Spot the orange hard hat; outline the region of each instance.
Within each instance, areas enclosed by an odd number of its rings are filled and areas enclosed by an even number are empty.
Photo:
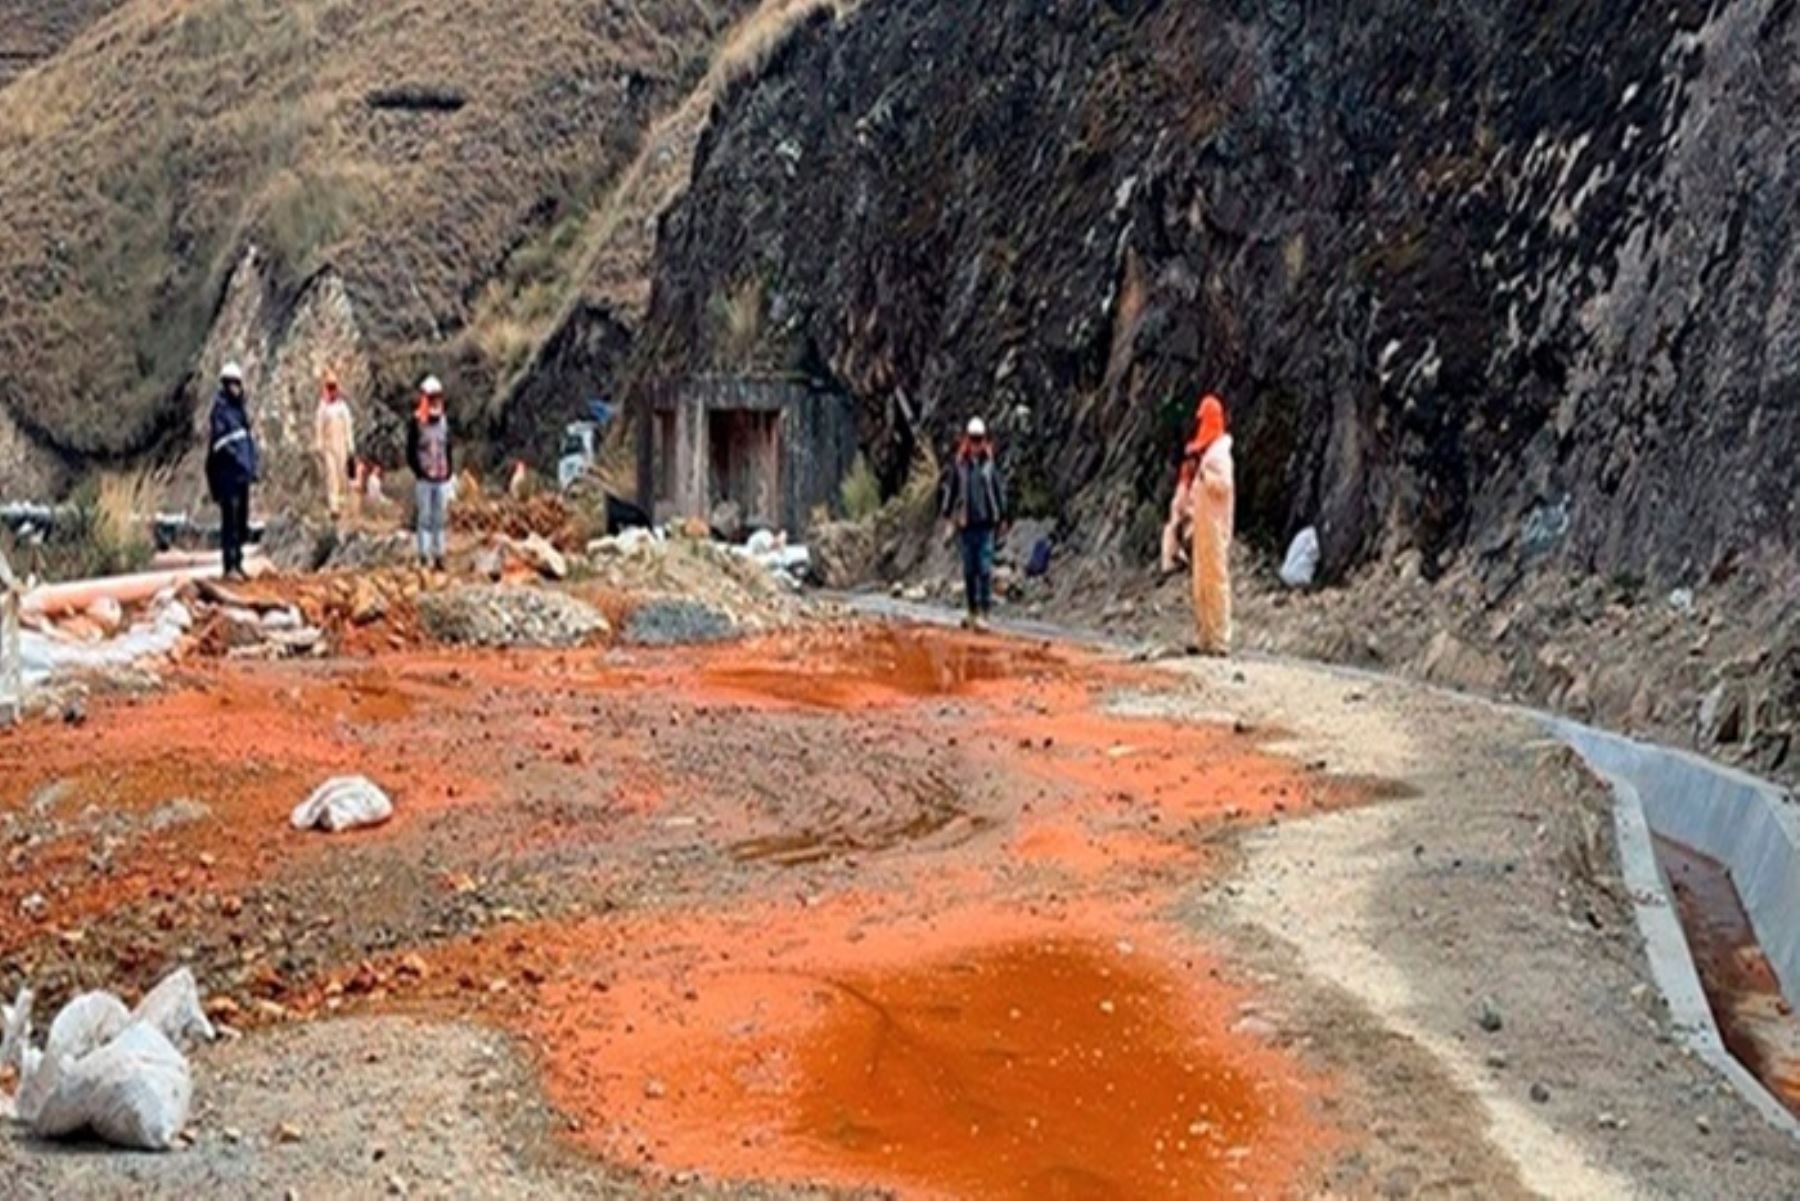
[[[1220,397],[1208,393],[1199,404],[1196,415],[1197,425],[1196,433],[1188,445],[1187,452],[1194,455],[1202,454],[1227,431],[1225,407]]]

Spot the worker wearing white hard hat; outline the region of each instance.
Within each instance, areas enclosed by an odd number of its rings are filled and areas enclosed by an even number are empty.
[[[985,421],[978,416],[968,420],[944,496],[943,517],[960,540],[964,577],[966,612],[964,624],[970,628],[982,628],[992,614],[995,549],[999,532],[1006,520],[1005,490]]]
[[[448,508],[452,497],[454,468],[452,436],[446,410],[443,384],[434,376],[428,376],[421,383],[419,404],[408,429],[407,459],[414,476],[417,507],[416,529],[421,560],[428,566],[441,571],[446,567]]]
[[[220,540],[223,572],[227,578],[244,578],[244,547],[249,538],[250,489],[259,477],[258,451],[247,412],[243,370],[234,360],[221,367],[219,389],[210,412],[208,446],[205,465],[209,492],[221,510]]]

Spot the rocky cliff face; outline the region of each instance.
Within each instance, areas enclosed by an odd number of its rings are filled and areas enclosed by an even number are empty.
[[[638,353],[644,374],[776,366],[828,375],[862,401],[863,429],[890,484],[898,480],[917,438],[941,444],[970,411],[998,421],[1025,504],[1056,512],[1090,549],[1141,556],[1174,470],[1171,451],[1203,388],[1228,397],[1238,438],[1243,530],[1267,548],[1315,523],[1331,574],[1413,547],[1432,578],[1456,565],[1476,571],[1496,603],[1541,567],[1687,587],[1745,572],[1774,588],[1791,581],[1800,529],[1800,317],[1794,205],[1800,165],[1789,130],[1800,109],[1800,13],[1786,1],[1446,5],[992,0],[974,21],[960,0],[884,0],[838,26],[819,21],[791,41],[770,71],[720,102],[684,202],[665,220],[652,311]]]

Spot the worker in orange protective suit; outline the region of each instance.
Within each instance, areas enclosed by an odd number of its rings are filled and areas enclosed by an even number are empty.
[[[1189,488],[1192,519],[1191,557],[1194,607],[1198,648],[1203,655],[1226,656],[1231,650],[1231,598],[1229,558],[1235,523],[1235,487],[1232,448],[1223,402],[1217,396],[1207,395],[1198,409],[1196,434],[1187,446],[1184,461],[1195,463]]]

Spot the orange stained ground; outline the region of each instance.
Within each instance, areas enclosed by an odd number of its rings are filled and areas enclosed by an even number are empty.
[[[517,763],[535,758],[592,774],[592,794],[469,830],[493,859],[570,847],[556,870],[626,876],[641,862],[625,854],[585,866],[575,853],[588,828],[681,851],[662,871],[682,888],[651,908],[497,928],[435,945],[415,930],[355,1005],[484,1017],[516,1031],[535,1049],[547,1092],[590,1151],[656,1172],[892,1188],[909,1197],[1139,1198],[1290,1195],[1332,1140],[1309,1108],[1324,1084],[1281,1051],[1234,1027],[1246,995],[1165,915],[1221,854],[1214,833],[1233,819],[1266,821],[1334,799],[1325,782],[1227,729],[1105,715],[1094,704],[1100,687],[1155,679],[1072,652],[951,633],[878,627],[827,630],[693,653],[384,654],[348,673],[251,664],[191,671],[172,690],[138,704],[101,703],[84,728],[35,727],[0,741],[0,810],[22,810],[40,784],[71,779],[83,795],[136,811],[185,795],[210,805],[212,817],[133,844],[116,874],[98,881],[83,869],[78,838],[39,853],[29,874],[0,882],[0,912],[12,912],[27,888],[49,892],[56,926],[89,921],[169,886],[242,888],[328,854],[335,843],[285,830],[285,812],[321,778],[378,763],[398,810],[390,826],[352,838],[389,840],[403,853],[429,814],[454,806],[507,815]],[[857,754],[860,715],[880,709],[884,740],[956,782],[956,794],[927,821],[814,828],[806,797],[747,814],[759,765],[682,757],[703,749],[666,732],[661,759],[607,710],[667,706],[669,731],[697,708],[802,730],[823,780]],[[303,1015],[351,1004],[344,981],[366,965],[343,963],[287,995]]]
[[[1275,1049],[1233,1029],[1246,994],[1222,981],[1211,959],[1159,934],[1136,903],[1022,907],[996,902],[948,903],[934,893],[927,917],[898,895],[847,895],[812,906],[767,906],[725,917],[659,916],[523,928],[442,950],[427,971],[440,1002],[471,989],[538,1048],[551,1100],[578,1120],[579,1140],[607,1158],[664,1172],[692,1170],[734,1178],[895,1188],[905,1197],[1143,1199],[1287,1195],[1307,1162],[1330,1143],[1306,1108],[1321,1084]],[[533,990],[496,989],[509,972],[542,982]]]

